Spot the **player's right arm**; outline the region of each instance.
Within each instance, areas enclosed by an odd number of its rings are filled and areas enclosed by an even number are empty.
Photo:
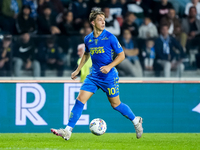
[[[90,53],[89,52],[85,52],[81,59],[80,63],[77,68],[71,75],[71,79],[75,80],[77,77],[77,76],[79,73],[81,69],[87,61],[89,59],[90,55]]]

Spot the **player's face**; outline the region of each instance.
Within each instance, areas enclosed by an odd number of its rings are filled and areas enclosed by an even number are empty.
[[[103,31],[105,27],[105,19],[104,15],[97,15],[96,19],[94,21],[94,28],[96,28],[98,30]]]

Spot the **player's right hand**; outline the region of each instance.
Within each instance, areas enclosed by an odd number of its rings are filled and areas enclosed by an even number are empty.
[[[71,79],[75,80],[76,79],[79,72],[79,71],[74,70],[76,71],[72,72],[71,77]]]

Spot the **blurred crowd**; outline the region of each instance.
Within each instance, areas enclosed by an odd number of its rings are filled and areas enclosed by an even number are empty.
[[[74,69],[80,57],[80,48],[84,47],[83,43],[84,37],[92,31],[92,27],[88,20],[88,16],[92,9],[99,8],[105,13],[105,29],[114,34],[119,40],[124,50],[126,57],[124,61],[117,66],[120,76],[140,77],[144,77],[144,71],[154,71],[156,76],[171,77],[171,71],[175,71],[177,77],[181,77],[182,73],[187,69],[200,69],[200,4],[199,0],[0,0],[0,76],[21,76],[22,70],[32,70],[34,77],[45,76],[46,70],[57,70],[57,76],[63,76],[63,72],[67,69]]]

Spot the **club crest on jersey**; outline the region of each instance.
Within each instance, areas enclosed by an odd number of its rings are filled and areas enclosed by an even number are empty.
[[[93,41],[91,40],[90,38],[89,43]]]
[[[95,39],[95,45],[97,45],[98,41],[98,39]]]

